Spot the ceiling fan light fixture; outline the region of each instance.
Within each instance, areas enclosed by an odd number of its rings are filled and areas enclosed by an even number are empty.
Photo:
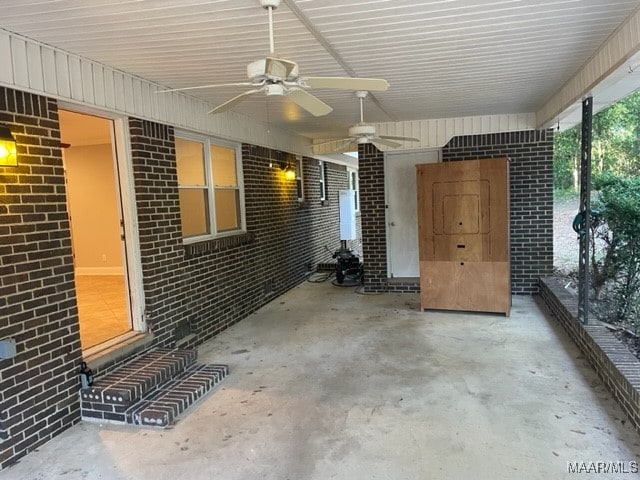
[[[284,89],[283,85],[279,84],[267,84],[265,87],[265,92],[267,96],[280,96],[284,95]]]

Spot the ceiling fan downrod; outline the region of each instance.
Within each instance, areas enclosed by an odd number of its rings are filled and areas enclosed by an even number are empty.
[[[364,123],[363,108],[363,99],[368,95],[368,91],[365,91],[359,90],[355,92],[356,97],[359,98],[360,106],[360,123],[362,124]]]
[[[270,47],[270,53],[272,56],[275,52],[274,38],[273,29],[273,10],[277,8],[280,4],[280,0],[259,0],[262,7],[268,10],[269,37]]]

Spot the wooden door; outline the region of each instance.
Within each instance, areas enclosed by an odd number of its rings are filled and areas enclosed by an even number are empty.
[[[508,160],[503,158],[417,165],[419,253],[420,263],[421,309],[443,309],[509,313],[511,302],[509,248],[509,199]]]

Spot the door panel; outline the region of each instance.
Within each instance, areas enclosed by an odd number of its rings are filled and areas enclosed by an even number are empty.
[[[509,313],[511,302],[509,252],[509,200],[508,162],[505,158],[454,162],[432,165],[420,165],[416,166],[419,228],[421,299],[422,308],[466,310]]]
[[[435,163],[439,160],[439,150],[415,152],[390,152],[385,154],[385,184],[386,206],[388,270],[390,278],[419,278],[418,227],[416,196],[416,179],[415,168],[416,164]]]

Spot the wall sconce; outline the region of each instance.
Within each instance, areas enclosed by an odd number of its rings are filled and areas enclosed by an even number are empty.
[[[297,176],[296,167],[287,159],[288,155],[286,153],[277,151],[275,154],[275,159],[271,157],[271,153],[269,159],[269,167],[272,168],[277,165],[284,174],[284,178],[287,180],[295,180]]]
[[[296,171],[294,167],[289,163],[287,163],[284,167],[282,164],[280,168],[284,171],[284,175],[286,180],[295,180],[296,178]]]
[[[0,166],[17,166],[16,141],[12,135],[9,127],[0,124]]]

